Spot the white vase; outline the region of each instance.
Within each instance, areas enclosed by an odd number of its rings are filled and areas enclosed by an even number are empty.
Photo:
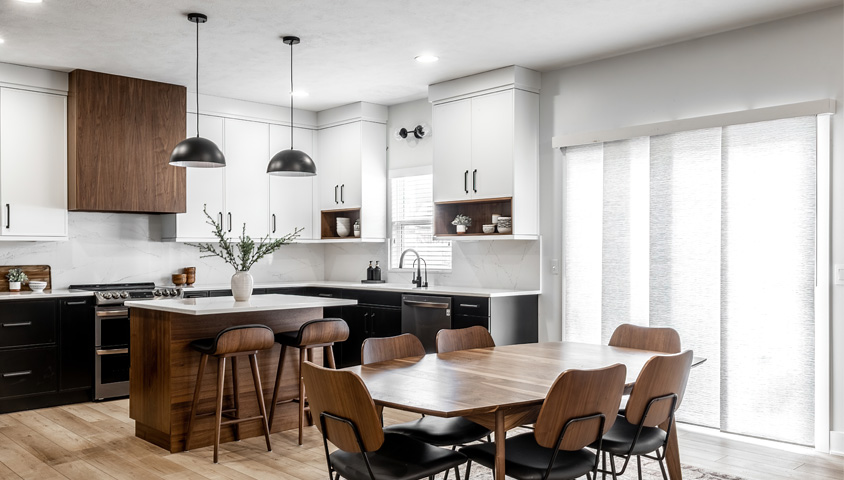
[[[16,291],[20,291],[21,287],[21,282],[16,282],[10,281],[9,284],[9,291],[16,292]]]
[[[467,228],[467,226],[465,225],[456,225],[456,232],[459,234],[463,234],[466,232]]]
[[[254,284],[252,275],[247,271],[237,271],[231,278],[231,287],[233,296],[235,301],[242,302],[248,301],[252,294]]]

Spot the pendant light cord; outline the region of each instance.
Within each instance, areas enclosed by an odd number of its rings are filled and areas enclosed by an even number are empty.
[[[196,87],[195,85],[196,93],[196,136],[199,137],[199,125],[200,121],[199,112],[199,96],[198,92],[199,72],[199,23],[197,20],[196,25],[196,73],[195,71],[196,79]]]
[[[290,101],[290,116],[291,140],[291,145],[290,149],[293,150],[293,103],[294,99],[293,72],[293,43],[291,40],[290,47]]]

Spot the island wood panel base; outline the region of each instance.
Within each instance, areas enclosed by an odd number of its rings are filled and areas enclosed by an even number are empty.
[[[184,442],[199,364],[200,354],[188,346],[191,341],[215,336],[220,330],[230,326],[250,324],[264,324],[277,332],[297,330],[304,322],[323,317],[322,308],[314,308],[212,315],[189,315],[134,308],[130,312],[130,418],[135,419],[135,436],[175,453],[184,450]],[[266,406],[269,411],[274,386],[280,346],[276,345],[272,350],[262,351],[257,356]],[[249,364],[245,359],[238,362],[241,417],[259,415]],[[298,349],[287,349],[280,399],[292,398],[298,394],[298,380],[297,375]],[[213,412],[216,393],[215,379],[217,362],[209,361],[203,381],[199,412]],[[298,411],[295,402],[278,405],[271,433],[298,427]],[[191,442],[195,448],[214,444],[214,415],[197,418]],[[259,421],[240,423],[240,438],[246,438],[263,435]],[[233,405],[231,369],[227,366],[224,408]],[[221,429],[221,443],[235,440],[233,426]],[[315,352],[315,361],[319,364],[322,360],[321,352]]]

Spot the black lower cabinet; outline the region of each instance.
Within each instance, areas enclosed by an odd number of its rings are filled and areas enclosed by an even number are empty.
[[[0,413],[4,413],[88,401],[92,399],[94,342],[94,321],[93,298],[50,299],[5,301],[0,303]]]
[[[353,306],[343,307],[341,317],[349,324],[350,333],[348,341],[335,344],[335,359],[339,368],[361,364],[361,347],[365,339],[372,337],[385,337],[399,335],[401,331],[401,309],[388,307],[357,305]]]
[[[452,328],[457,329],[466,328],[474,326],[481,326],[489,330],[489,317],[483,317],[467,315],[462,315],[454,314],[452,317]]]

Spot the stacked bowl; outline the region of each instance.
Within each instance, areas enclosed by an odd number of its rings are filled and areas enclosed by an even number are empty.
[[[351,232],[351,225],[350,218],[346,217],[336,217],[336,229],[338,237],[348,237]]]
[[[29,285],[30,289],[35,293],[39,293],[43,292],[48,282],[44,281],[36,281],[32,280],[34,281],[29,281],[28,285]]]
[[[498,233],[503,234],[508,234],[512,232],[512,218],[510,217],[499,216],[497,224]]]

